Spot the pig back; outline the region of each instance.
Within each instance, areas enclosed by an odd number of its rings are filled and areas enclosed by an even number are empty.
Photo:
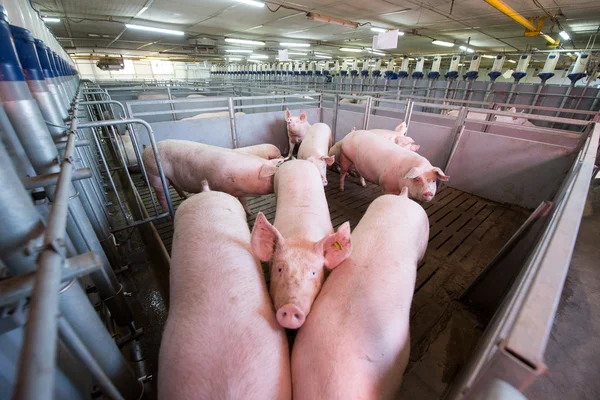
[[[410,350],[409,319],[418,259],[422,257],[426,247],[429,227],[426,214],[419,205],[405,197],[384,194],[373,202],[352,234],[353,247],[351,256],[332,271],[315,302],[310,315],[298,334],[294,346],[292,358],[292,368],[295,372],[293,378],[294,398],[299,400],[321,398],[395,399],[407,364]],[[336,371],[331,374],[323,374],[322,371]]]
[[[170,275],[170,309],[160,350],[158,382],[159,398],[178,399],[190,398],[203,399],[249,398],[256,399],[290,399],[289,351],[284,331],[277,323],[259,262],[252,254],[250,248],[250,235],[244,210],[238,200],[224,193],[211,191],[195,195],[182,203],[176,215]]]
[[[326,235],[333,231],[323,185],[319,172],[313,164],[304,160],[293,160],[284,163],[278,169],[275,175],[275,191],[277,199],[277,206],[274,224],[284,237],[301,236],[314,241],[320,240]]]
[[[315,123],[310,127],[303,140],[298,151],[298,158],[305,159],[311,156],[327,156],[331,144],[332,136],[330,127],[323,123]]]
[[[359,173],[367,180],[381,184],[388,180],[397,181],[405,176],[409,172],[411,168],[426,165],[430,165],[426,159],[418,154],[402,147],[383,137],[368,131],[357,131],[352,133],[353,135],[351,144],[354,155],[353,161]],[[346,152],[345,148],[345,144],[342,144],[343,151]]]

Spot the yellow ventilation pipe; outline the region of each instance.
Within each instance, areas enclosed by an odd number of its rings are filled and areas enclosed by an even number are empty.
[[[529,31],[534,32],[538,34],[544,38],[551,46],[557,46],[559,42],[551,37],[543,33],[540,26],[536,27],[532,22],[525,18],[501,0],[484,0],[489,4],[510,18],[524,27]]]

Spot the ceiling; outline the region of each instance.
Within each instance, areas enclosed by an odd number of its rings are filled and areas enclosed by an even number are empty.
[[[502,52],[510,54],[547,49],[545,40],[541,36],[524,37],[524,28],[482,0],[429,0],[425,2],[414,0],[324,0],[266,1],[266,7],[258,8],[232,0],[33,0],[42,15],[59,17],[62,21],[48,24],[63,46],[71,53],[121,54],[128,56],[183,57],[204,60],[221,60],[226,49],[253,49],[255,53],[270,55],[273,61],[281,42],[299,41],[312,43],[310,49],[295,49],[296,52],[315,51],[335,57],[366,57],[369,53],[348,53],[340,51],[340,47],[371,48],[373,35],[372,27],[401,30],[406,34],[399,37],[397,49],[385,50],[386,55],[415,55],[459,53],[458,46],[467,44],[478,52],[492,54]],[[600,26],[600,8],[595,0],[503,0],[525,18],[547,16],[542,31],[558,39],[559,25],[570,34],[572,40],[561,43],[562,49],[572,51],[591,47],[592,38]],[[307,11],[361,23],[357,29],[308,20],[306,16]],[[126,23],[183,31],[184,37],[124,28]],[[225,37],[265,41],[265,46],[232,45],[224,41]],[[453,48],[442,47],[432,44],[433,39],[457,43]],[[600,38],[592,48],[600,49]],[[539,61],[545,59],[545,54],[538,54]]]

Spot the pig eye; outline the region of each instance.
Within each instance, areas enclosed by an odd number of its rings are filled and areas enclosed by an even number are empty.
[[[316,276],[316,272],[314,270],[312,273],[313,276]]]
[[[282,268],[279,268],[278,271],[281,272],[282,272]]]

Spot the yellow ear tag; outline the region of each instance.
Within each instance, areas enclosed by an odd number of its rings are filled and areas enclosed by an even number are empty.
[[[337,248],[339,250],[343,250],[343,248],[342,244],[338,241],[337,241],[335,242],[334,242],[333,246]]]

